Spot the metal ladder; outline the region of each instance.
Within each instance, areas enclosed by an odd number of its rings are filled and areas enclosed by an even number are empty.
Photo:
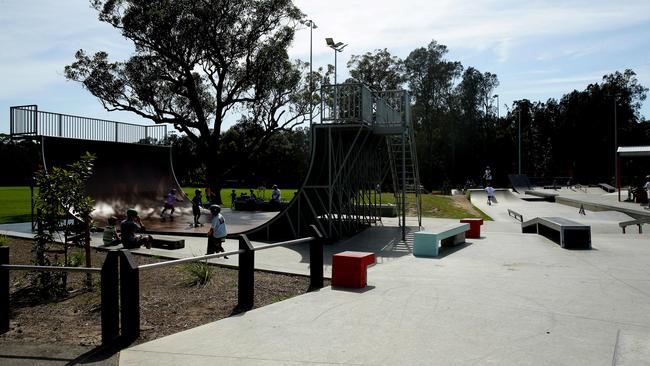
[[[414,134],[411,128],[405,128],[404,134],[387,136],[386,140],[388,146],[389,156],[397,209],[399,226],[402,228],[403,240],[405,239],[405,229],[408,225],[421,227],[421,190]]]

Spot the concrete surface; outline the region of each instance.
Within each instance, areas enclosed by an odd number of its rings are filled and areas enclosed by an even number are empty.
[[[469,239],[466,244],[441,251],[437,258],[417,258],[412,256],[412,229],[402,243],[395,219],[384,219],[382,225],[325,248],[326,274],[333,253],[346,250],[377,252],[377,264],[368,270],[368,288],[360,290],[326,288],[124,350],[119,354],[120,365],[366,365],[484,365],[650,365],[650,229],[639,235],[633,229],[622,235],[618,222],[630,219],[627,215],[612,211],[578,213],[577,208],[554,203],[524,201],[510,191],[499,191],[497,204],[488,207],[479,191],[472,195],[472,202],[495,219],[482,225],[481,239]],[[518,211],[527,219],[533,216],[559,216],[592,225],[592,250],[566,250],[546,238],[533,234],[521,234],[520,223],[507,215],[508,208]],[[301,248],[277,248],[256,253],[256,267],[295,273],[308,273],[308,254]],[[171,251],[177,256],[203,254],[206,242],[201,238],[186,238],[185,252]],[[424,230],[431,230],[459,220],[441,219],[423,219]],[[228,241],[225,249],[235,249],[238,243]],[[238,259],[234,256],[224,262],[235,265]]]

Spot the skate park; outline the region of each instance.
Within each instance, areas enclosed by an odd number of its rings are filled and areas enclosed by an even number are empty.
[[[617,201],[617,195],[595,187],[548,189],[533,187],[521,195],[514,186],[497,189],[494,203],[488,206],[484,190],[470,190],[471,202],[493,220],[484,221],[479,238],[468,239],[460,245],[441,249],[437,257],[413,256],[413,237],[419,232],[433,231],[457,224],[458,220],[407,216],[403,205],[397,217],[381,217],[375,211],[340,205],[337,213],[328,217],[326,189],[317,180],[326,177],[314,162],[321,157],[314,156],[307,182],[285,210],[278,213],[223,212],[235,228],[250,234],[255,247],[283,238],[304,235],[308,223],[315,223],[333,238],[323,248],[323,277],[332,278],[332,255],[350,250],[375,254],[375,265],[367,269],[367,286],[361,289],[329,287],[120,351],[119,365],[174,364],[189,362],[196,364],[228,363],[233,364],[421,364],[440,363],[469,364],[498,362],[508,364],[639,364],[650,357],[650,318],[646,299],[650,292],[646,264],[650,258],[647,231],[630,228],[624,235],[619,224],[634,218],[624,212],[647,215],[645,207]],[[522,233],[522,222],[532,217],[560,217],[590,226],[590,250],[567,250],[542,235]],[[310,252],[306,247],[294,246],[263,250],[255,257],[256,270],[309,275]],[[184,241],[184,248],[173,250],[139,248],[134,253],[172,259],[197,257],[203,254],[206,240],[192,229],[154,232],[155,236]],[[357,141],[369,142],[368,150],[375,150],[372,134],[386,139],[386,125],[367,130],[362,124],[351,133],[349,124],[339,139],[354,147],[364,149]],[[214,264],[238,268],[237,231],[223,245],[231,257],[210,259]],[[560,203],[562,196],[586,206],[600,204],[600,211]],[[343,191],[357,192],[347,181],[325,181]],[[368,181],[376,180],[377,166],[365,166]],[[93,234],[93,247],[102,248],[101,235]],[[322,140],[331,135],[332,126],[323,126]],[[12,226],[1,232],[11,235],[22,229]],[[178,225],[186,228],[188,221],[179,216]],[[342,149],[338,156],[343,158],[354,155]],[[157,194],[166,190],[172,183],[165,183]],[[319,152],[336,160],[333,152]],[[555,195],[555,202],[548,202],[546,195]],[[360,171],[343,165],[340,170]],[[520,215],[521,221],[510,215],[512,211]],[[162,173],[169,181],[174,173]],[[219,347],[213,347],[214,339],[219,339]],[[408,187],[404,180],[397,187]]]

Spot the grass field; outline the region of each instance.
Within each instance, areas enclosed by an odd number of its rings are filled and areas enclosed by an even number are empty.
[[[458,200],[462,198],[458,196],[454,197],[427,194],[422,196],[422,211],[424,217],[449,218],[481,217],[489,221],[490,217],[474,207],[475,213],[471,212],[471,204],[460,205]],[[0,224],[20,222],[27,222],[31,220],[30,212],[31,208],[29,187],[0,187]],[[230,195],[232,188],[226,188],[221,190],[221,196],[224,207],[229,208],[231,205]],[[291,201],[297,189],[281,189],[282,201]],[[254,189],[255,194],[259,197],[268,200],[271,195],[272,189],[261,190]],[[382,196],[382,202],[389,203],[395,203],[394,196],[390,193],[384,193]],[[184,187],[183,190],[190,198],[194,196],[195,187]],[[238,197],[242,193],[249,193],[249,189],[234,189]]]
[[[233,188],[223,188],[220,193],[221,199],[223,203],[221,206],[227,208],[231,208],[231,199],[230,195]],[[267,189],[263,190],[257,189],[252,189],[257,197],[268,201],[271,197],[272,189]],[[294,194],[297,190],[295,189],[281,189],[281,200],[288,202],[293,198]],[[205,192],[203,188],[197,187],[183,187],[183,191],[191,198],[194,197],[194,193],[196,189],[202,190],[203,198],[205,202]],[[236,188],[235,192],[238,197],[243,193],[249,194],[250,189]]]
[[[22,222],[27,222],[31,221],[31,204],[30,191],[29,187],[22,187],[0,187],[0,224]]]

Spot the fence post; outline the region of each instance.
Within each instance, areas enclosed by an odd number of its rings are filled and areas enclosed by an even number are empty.
[[[115,125],[115,142],[118,142],[118,123],[114,123]]]
[[[121,338],[127,345],[138,338],[140,334],[139,283],[139,269],[131,253],[125,249],[120,250],[120,293],[121,315]]]
[[[309,225],[316,238],[315,240],[310,241],[309,245],[310,263],[310,289],[318,289],[323,287],[323,237],[315,225]]]
[[[118,272],[119,252],[115,250],[111,250],[107,254],[101,270],[101,321],[102,345],[108,345],[117,339],[119,335],[119,291]]]
[[[237,308],[240,310],[248,310],[252,308],[254,303],[254,249],[247,236],[242,234],[239,239],[239,249],[245,251],[239,254],[238,291],[238,303]]]
[[[9,270],[5,269],[0,269],[0,334],[6,333],[9,329],[9,319],[10,315],[9,302]],[[9,247],[0,247],[0,265],[4,265],[9,264]]]

